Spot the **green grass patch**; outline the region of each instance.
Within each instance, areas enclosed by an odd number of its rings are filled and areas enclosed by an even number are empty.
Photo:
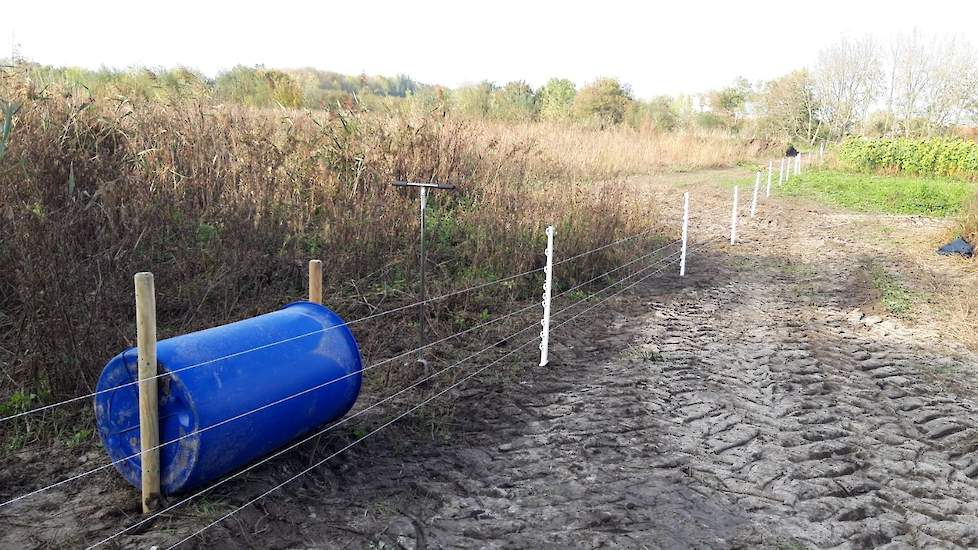
[[[904,286],[898,278],[888,271],[879,267],[874,267],[871,273],[873,286],[880,294],[880,301],[883,306],[889,313],[898,317],[905,317],[911,310],[913,305],[914,297],[912,292]]]
[[[978,184],[944,178],[872,175],[829,170],[808,171],[793,178],[778,190],[780,194],[805,197],[859,211],[898,214],[915,214],[939,217],[955,215],[961,211],[965,202],[978,191]]]

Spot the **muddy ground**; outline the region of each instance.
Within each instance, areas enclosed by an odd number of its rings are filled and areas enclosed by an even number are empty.
[[[967,270],[953,260],[934,257],[920,274],[921,259],[892,247],[892,239],[872,238],[876,226],[885,226],[889,235],[938,234],[948,222],[923,218],[857,215],[795,200],[762,200],[757,218],[743,223],[736,247],[719,240],[691,254],[687,277],[680,280],[673,267],[554,332],[550,366],[537,368],[534,344],[452,392],[434,412],[419,410],[182,545],[193,548],[978,548],[978,419],[974,387],[978,356],[951,334],[933,307],[914,319],[889,316],[867,274],[871,266],[884,265],[903,277],[956,284]],[[0,544],[5,548],[60,548],[90,545],[137,520],[135,493],[110,470],[0,510]],[[393,406],[379,407],[349,426],[237,479],[104,547],[165,548],[370,431],[441,386],[433,384]],[[678,206],[682,189],[693,191],[691,239],[699,241],[727,233],[730,189],[722,183],[745,174],[740,169],[665,177],[637,178],[631,184],[662,204]],[[50,456],[29,450],[3,459],[5,497],[105,460],[98,447],[84,447]],[[516,338],[459,371],[464,375],[521,344]]]

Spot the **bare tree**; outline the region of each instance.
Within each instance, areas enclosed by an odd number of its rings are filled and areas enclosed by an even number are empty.
[[[822,123],[819,117],[820,108],[815,95],[815,84],[807,70],[801,69],[763,84],[755,99],[760,117],[758,118],[759,128],[766,135],[789,141],[801,137],[811,144],[817,140],[822,129]]]
[[[966,121],[971,107],[978,99],[978,57],[973,46],[966,41],[953,38],[941,38],[936,35],[925,36],[915,29],[910,35],[898,35],[891,50],[890,102],[888,106],[894,120],[898,120],[902,134],[908,136],[920,134],[933,135],[944,131],[948,128]]]
[[[932,39],[929,43],[916,28],[910,35],[899,34],[895,40],[892,50],[891,97],[895,100],[891,107],[899,120],[903,134],[908,137],[914,129],[914,119],[918,117],[922,106],[923,98],[930,76],[932,51],[934,47]]]
[[[849,133],[864,116],[869,106],[877,97],[881,89],[882,69],[879,48],[870,35],[857,40],[844,38],[835,44],[820,51],[815,71],[815,76],[817,100],[821,110],[821,119],[825,121],[831,134],[836,137]]]
[[[928,82],[922,95],[923,109],[922,115],[927,125],[926,132],[931,135],[966,121],[968,114],[969,106],[978,100],[978,55],[968,42],[952,38],[936,43],[928,72]]]

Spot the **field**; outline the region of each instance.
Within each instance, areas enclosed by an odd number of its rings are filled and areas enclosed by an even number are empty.
[[[0,95],[21,103],[0,161],[0,417],[53,408],[0,423],[0,547],[108,546],[254,548],[599,547],[783,548],[972,547],[978,544],[978,423],[976,266],[973,260],[937,256],[933,250],[957,234],[976,235],[976,184],[970,179],[857,170],[831,158],[759,197],[757,217],[748,215],[753,170],[782,155],[783,145],[724,130],[678,130],[475,119],[444,112],[347,108],[325,111],[245,106],[198,98],[169,101],[88,97],[33,86],[28,74],[5,72]],[[87,399],[57,407],[60,401],[90,392],[103,364],[133,341],[132,274],[146,269],[156,273],[161,339],[252,316],[304,298],[306,261],[326,261],[325,303],[346,318],[379,317],[352,327],[370,371],[355,410],[296,447],[238,471],[203,494],[167,495],[164,512],[142,525],[137,492],[106,464]],[[418,197],[389,185],[400,180],[457,183],[459,191],[434,194],[427,221],[429,296],[449,295],[427,308],[433,346],[426,365],[415,363]],[[546,226],[556,226],[556,260],[549,365],[537,367]],[[684,192],[690,199],[687,273],[677,274]],[[741,185],[738,242],[729,243],[732,184]]]

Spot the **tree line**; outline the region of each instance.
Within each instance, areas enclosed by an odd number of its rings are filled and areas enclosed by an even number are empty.
[[[309,68],[286,70],[239,66],[222,72],[212,79],[190,69],[89,70],[28,64],[36,86],[57,83],[98,95],[116,95],[159,100],[206,95],[219,100],[259,107],[411,109],[512,122],[552,121],[584,124],[600,127],[622,125],[659,131],[695,128],[724,130],[766,139],[816,141],[858,133],[878,137],[931,137],[945,134],[958,127],[976,124],[978,117],[978,52],[966,41],[915,32],[899,35],[886,47],[871,37],[845,38],[821,50],[812,69],[800,69],[772,80],[753,83],[739,77],[731,85],[699,94],[671,96],[664,95],[645,100],[636,98],[628,85],[614,78],[601,78],[580,87],[568,79],[554,77],[536,89],[522,80],[499,84],[487,81],[451,88],[418,82],[403,74],[392,77],[343,74]]]
[[[845,38],[823,49],[812,70],[799,70],[758,86],[754,95],[758,123],[762,132],[782,136],[799,136],[813,142],[821,138],[835,139],[856,133],[874,137],[933,137],[943,135],[964,126],[974,126],[978,120],[978,53],[971,44],[958,38],[928,35],[916,30],[908,34],[900,34],[887,46],[869,36],[853,39]]]

